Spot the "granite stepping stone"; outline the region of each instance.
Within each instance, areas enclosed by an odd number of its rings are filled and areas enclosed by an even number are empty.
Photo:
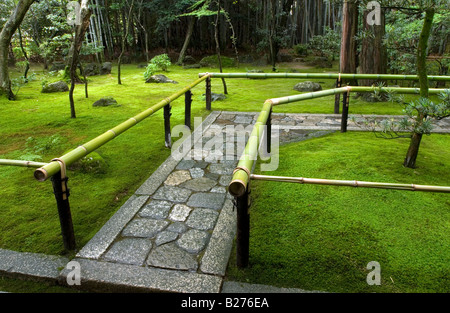
[[[209,230],[215,227],[215,223],[219,214],[214,210],[212,209],[195,209],[190,215],[186,222],[186,225],[192,228],[198,229],[201,230]]]
[[[167,218],[169,212],[173,204],[172,202],[166,201],[156,200],[152,200],[150,203],[145,206],[144,207],[138,214],[142,217],[147,217],[157,219],[163,219]]]
[[[191,178],[190,172],[187,170],[177,170],[179,171],[175,171],[170,174],[164,183],[165,184],[171,186],[175,186],[179,185],[184,182],[190,180]]]
[[[104,259],[108,261],[112,261],[122,263],[138,265],[143,265],[146,257],[152,247],[152,243],[149,239],[135,238],[127,238],[120,241],[114,243],[107,253],[105,254]]]
[[[189,199],[187,203],[188,206],[195,207],[208,208],[217,210],[221,209],[225,199],[225,194],[219,193],[194,193]]]
[[[184,222],[191,211],[192,209],[189,207],[183,204],[176,204],[173,208],[169,216],[169,219],[176,222]]]
[[[209,190],[216,185],[216,181],[206,177],[199,177],[201,178],[197,178],[184,182],[181,186],[184,188],[189,189],[195,191],[207,191]]]
[[[159,246],[166,243],[171,242],[177,239],[178,237],[178,233],[173,232],[169,231],[166,230],[159,233],[158,234],[156,237],[155,242],[156,245]]]
[[[185,251],[173,244],[170,243],[157,247],[151,251],[148,258],[147,263],[150,266],[167,268],[181,270],[187,270],[194,271],[198,269],[198,264],[194,256]]]
[[[121,232],[124,237],[133,237],[150,238],[154,237],[157,233],[161,231],[167,226],[169,222],[164,220],[158,220],[146,218],[136,218],[130,222],[128,226]]]
[[[180,239],[177,240],[177,242],[178,246],[182,248],[188,252],[197,254],[198,253],[204,249],[207,243],[209,238],[209,234],[206,232],[194,229],[190,229],[190,230],[183,234]]]
[[[172,201],[173,202],[186,202],[192,192],[191,190],[186,189],[173,186],[168,186],[164,185],[157,190],[153,197],[155,199]]]

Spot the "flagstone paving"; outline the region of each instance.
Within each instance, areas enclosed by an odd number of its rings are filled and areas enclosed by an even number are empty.
[[[220,292],[231,252],[236,226],[236,216],[231,197],[226,190],[247,138],[237,137],[227,131],[227,125],[240,125],[246,127],[255,123],[258,113],[213,111],[188,139],[190,149],[181,153],[184,158],[175,158],[172,154],[147,180],[87,244],[80,250],[72,261],[77,261],[81,267],[81,287],[94,291],[116,290],[123,291],[129,290],[175,292]],[[273,141],[278,140],[281,144],[320,136],[340,129],[340,115],[312,114],[272,114],[272,123],[274,128]],[[443,119],[436,125],[435,132],[450,133],[450,119]],[[65,268],[57,276],[61,283],[65,282],[71,269]],[[361,130],[357,118],[349,123],[348,130]],[[208,148],[197,152],[198,143]],[[223,138],[216,145],[217,138]],[[0,267],[0,272],[8,272]]]

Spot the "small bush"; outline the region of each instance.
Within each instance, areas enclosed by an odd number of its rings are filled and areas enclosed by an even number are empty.
[[[149,64],[148,64],[144,73],[144,77],[146,80],[152,76],[156,72],[159,70],[166,72],[171,63],[170,59],[167,54],[162,54],[156,56],[150,60]]]
[[[293,47],[294,53],[299,56],[307,56],[308,54],[308,45],[306,44],[298,44],[294,46]]]

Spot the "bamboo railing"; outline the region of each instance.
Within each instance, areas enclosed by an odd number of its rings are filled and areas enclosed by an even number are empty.
[[[341,126],[341,131],[346,131],[348,112],[348,96],[351,91],[360,92],[393,92],[402,93],[419,94],[419,89],[415,88],[373,87],[361,87],[348,86],[332,89],[266,100],[254,126],[237,166],[233,172],[232,179],[228,187],[228,191],[235,199],[235,206],[237,210],[236,251],[236,263],[239,268],[248,267],[249,253],[250,219],[249,208],[250,204],[249,193],[250,195],[249,180],[261,180],[296,183],[373,188],[436,192],[450,193],[450,187],[446,186],[434,186],[411,184],[401,184],[359,181],[355,180],[336,180],[296,177],[257,175],[252,173],[257,157],[262,137],[264,130],[264,126],[268,126],[266,130],[266,145],[270,152],[270,133],[269,126],[272,124],[270,120],[273,106],[332,95],[344,94],[343,101],[343,108]],[[429,94],[439,94],[447,89],[429,89]],[[213,78],[215,74],[210,74]]]
[[[53,161],[37,169],[34,173],[34,177],[39,181],[44,181],[57,173],[61,170],[61,163],[65,164],[67,167],[110,141],[148,117],[160,109],[169,104],[206,79],[210,76],[205,75],[179,91],[166,98],[144,111],[113,128],[62,156],[58,158],[58,161]]]
[[[372,92],[376,90],[380,92],[385,92],[394,91],[398,93],[418,93],[418,88],[386,87],[365,87],[347,86],[343,87],[297,95],[275,98],[266,100],[262,110],[252,131],[243,153],[233,174],[232,180],[229,185],[229,190],[230,194],[236,197],[241,196],[245,193],[250,178],[251,172],[257,158],[259,144],[262,137],[262,128],[267,122],[268,113],[271,112],[273,106],[278,105],[295,102],[338,94],[348,93],[352,91],[361,92]],[[445,89],[429,89],[429,94],[437,94],[447,90]],[[348,97],[343,97],[346,102]],[[347,114],[348,112],[348,105],[347,107]]]
[[[21,167],[26,167],[37,168],[42,167],[48,164],[49,163],[37,162],[32,161],[16,160],[4,159],[0,159],[0,165],[16,166]]]
[[[338,73],[199,73],[199,78],[207,75],[213,78],[283,78],[293,78],[302,79],[306,78],[329,79],[340,79],[349,80],[360,79],[383,80],[407,80],[418,81],[419,79],[417,75],[372,74],[360,74]],[[450,81],[450,76],[428,76],[428,80],[433,81]]]
[[[339,180],[319,179],[313,178],[295,177],[277,176],[259,175],[251,174],[250,177],[253,180],[260,180],[282,182],[305,184],[330,185],[335,186],[360,187],[365,188],[370,188],[393,189],[398,190],[421,191],[435,192],[450,193],[450,187],[446,186],[432,186],[428,185],[408,184],[383,183],[381,182],[371,182],[352,180]]]

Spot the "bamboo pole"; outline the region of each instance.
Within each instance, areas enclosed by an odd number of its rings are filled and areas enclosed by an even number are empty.
[[[14,166],[25,167],[37,168],[42,167],[48,164],[49,163],[38,162],[30,161],[18,160],[0,159],[0,165]]]
[[[259,175],[251,174],[250,178],[254,180],[260,180],[292,183],[309,184],[326,185],[341,186],[356,187],[371,188],[392,189],[401,190],[420,191],[433,192],[450,193],[450,186],[434,186],[428,185],[406,184],[389,183],[375,182],[371,182],[352,180],[339,180],[319,179],[315,178],[293,177],[277,176]]]
[[[88,142],[78,147],[59,158],[61,160],[68,166],[73,163],[92,152],[143,120],[184,94],[209,77],[209,75],[207,74],[169,97],[161,101],[144,111],[102,134]],[[34,177],[39,181],[44,181],[61,170],[61,166],[59,162],[53,161],[35,170]]]
[[[344,93],[348,93],[352,91],[359,92],[373,92],[377,90],[381,92],[385,92],[392,91],[400,93],[411,93],[416,94],[420,90],[417,88],[385,87],[363,87],[348,86],[344,87],[312,92],[296,95],[270,99],[266,100],[264,104],[261,112],[253,129],[240,160],[233,174],[232,180],[229,185],[229,193],[235,197],[242,196],[246,189],[254,163],[257,157],[261,135],[260,130],[261,126],[266,124],[268,116],[272,109],[272,106],[295,102],[310,99]],[[445,89],[429,89],[430,94],[437,94],[446,90]]]
[[[330,79],[339,79],[339,78],[347,80],[356,79],[388,80],[411,80],[418,81],[419,79],[417,75],[405,75],[383,74],[361,74],[339,73],[199,73],[199,77],[203,77],[204,75],[208,75],[212,78],[293,78],[302,79],[307,78]],[[428,80],[433,81],[450,81],[450,76],[428,76]]]
[[[233,174],[232,180],[229,185],[229,192],[234,196],[241,196],[246,192],[251,172],[257,156],[259,144],[263,133],[263,128],[266,124],[270,114],[273,103],[268,99],[264,104],[251,133],[245,148],[238,164]]]

